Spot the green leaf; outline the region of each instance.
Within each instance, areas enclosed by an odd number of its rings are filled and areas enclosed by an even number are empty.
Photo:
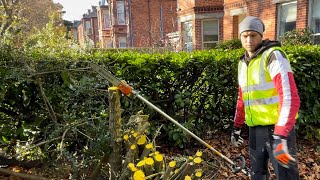
[[[4,136],[2,136],[2,138],[3,142],[7,144],[8,143],[9,143],[8,139]]]
[[[172,137],[174,141],[178,140],[180,136],[179,134],[181,133],[173,133],[173,136]]]

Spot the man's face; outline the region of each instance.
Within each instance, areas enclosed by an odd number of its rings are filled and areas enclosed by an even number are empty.
[[[254,31],[246,31],[242,33],[241,34],[241,41],[242,45],[246,50],[249,54],[250,56],[255,53],[255,52],[258,47],[262,42],[262,37],[258,32]]]

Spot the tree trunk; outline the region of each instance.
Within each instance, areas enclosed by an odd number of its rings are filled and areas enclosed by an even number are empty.
[[[108,89],[109,95],[109,130],[111,134],[111,142],[112,152],[110,156],[111,158],[109,159],[111,174],[111,179],[115,179],[119,176],[119,172],[121,168],[122,163],[121,160],[121,132],[122,122],[121,115],[120,98],[120,94],[118,88],[112,87]]]

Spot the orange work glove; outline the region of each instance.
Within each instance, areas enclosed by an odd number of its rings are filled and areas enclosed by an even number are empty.
[[[278,162],[281,165],[286,168],[288,168],[291,166],[295,165],[296,161],[293,157],[289,154],[287,145],[287,141],[285,138],[275,135],[273,135],[274,140],[273,145],[273,154],[275,158]]]

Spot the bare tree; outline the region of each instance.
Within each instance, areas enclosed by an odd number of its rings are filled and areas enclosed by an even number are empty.
[[[37,29],[41,29],[43,27],[49,22],[51,13],[60,13],[63,7],[59,4],[55,4],[52,0],[0,0],[0,37],[4,37],[8,34],[15,35],[20,33],[21,37],[25,37],[33,33],[33,30]],[[62,19],[60,15],[60,20],[62,23]]]

